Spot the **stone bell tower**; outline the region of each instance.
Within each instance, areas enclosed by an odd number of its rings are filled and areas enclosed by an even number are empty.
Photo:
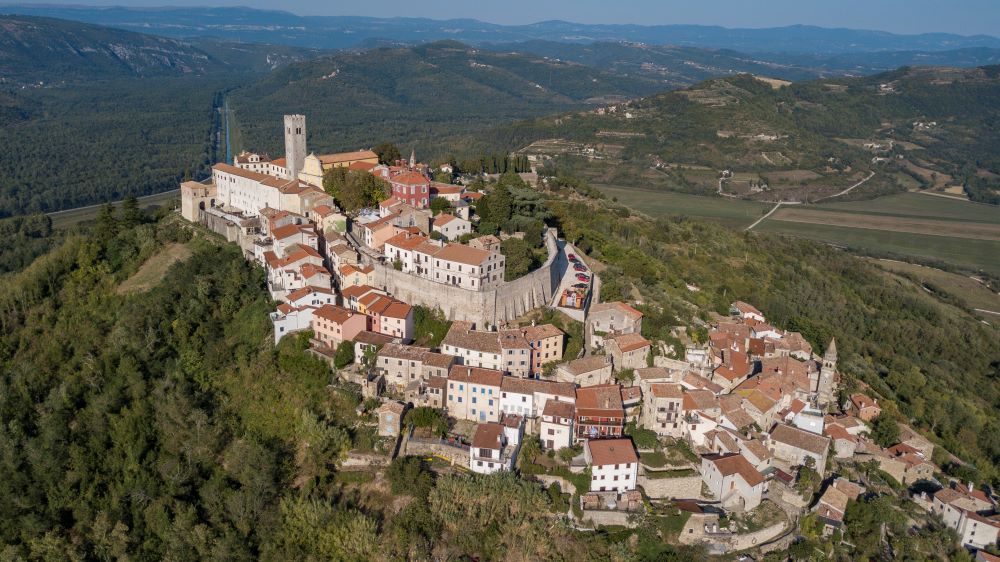
[[[286,167],[289,169],[289,179],[297,179],[299,174],[302,170],[307,152],[306,137],[306,124],[304,115],[284,115],[284,130]]]
[[[823,357],[819,378],[817,390],[817,403],[821,408],[827,406],[835,401],[836,386],[835,377],[837,366],[837,351],[835,341],[833,337]]]

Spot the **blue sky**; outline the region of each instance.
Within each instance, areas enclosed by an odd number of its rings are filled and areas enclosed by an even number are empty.
[[[426,17],[435,19],[470,18],[505,24],[529,23],[551,19],[588,23],[701,24],[731,27],[768,27],[798,24],[880,30],[898,33],[947,32],[966,35],[977,34],[1000,35],[1000,0],[575,0],[381,0],[370,2],[330,0],[182,0],[177,4],[196,5],[243,5],[266,9],[282,9],[304,15],[348,15]],[[160,0],[47,0],[52,3],[105,4],[136,6],[159,6],[168,3]]]

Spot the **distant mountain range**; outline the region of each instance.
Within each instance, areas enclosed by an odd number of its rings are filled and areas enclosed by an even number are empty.
[[[285,11],[269,11],[244,8],[140,8],[16,4],[0,7],[0,12],[63,18],[178,38],[209,36],[230,40],[282,44],[324,49],[359,47],[372,40],[388,40],[414,43],[450,39],[472,44],[541,40],[580,43],[629,41],[652,44],[735,50],[748,53],[834,54],[891,51],[937,51],[973,48],[1000,48],[1000,38],[985,35],[967,36],[943,33],[902,35],[879,31],[796,26],[759,29],[731,29],[714,26],[688,25],[622,25],[580,24],[562,21],[548,21],[527,25],[500,25],[470,19],[440,20],[417,18],[383,18],[340,16],[299,16]]]
[[[304,60],[319,53],[314,50],[277,45],[228,43],[212,39],[184,41],[72,21],[32,16],[0,16],[0,84],[12,84],[16,86],[62,83],[117,78],[192,75],[239,71],[265,71],[289,62]]]

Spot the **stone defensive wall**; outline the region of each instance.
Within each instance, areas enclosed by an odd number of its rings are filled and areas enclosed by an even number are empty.
[[[549,253],[545,263],[536,270],[520,278],[491,290],[481,291],[472,291],[436,282],[396,270],[389,264],[373,263],[375,286],[382,287],[396,298],[413,305],[419,305],[442,310],[447,319],[475,322],[478,327],[496,326],[504,324],[536,308],[548,306],[568,265],[565,254],[560,251],[555,231],[551,229],[546,232],[544,242]]]

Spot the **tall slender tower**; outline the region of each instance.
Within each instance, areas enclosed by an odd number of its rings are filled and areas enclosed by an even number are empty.
[[[285,151],[286,165],[289,171],[290,179],[298,179],[298,173],[302,171],[305,157],[307,153],[306,136],[306,124],[304,115],[284,115],[285,139]]]
[[[821,408],[827,406],[835,401],[835,378],[837,359],[837,351],[834,337],[831,341],[823,357],[819,378],[817,392],[817,403]]]
[[[411,169],[415,168],[416,163],[415,154],[415,148],[411,150],[411,153],[409,161],[409,166]]]

